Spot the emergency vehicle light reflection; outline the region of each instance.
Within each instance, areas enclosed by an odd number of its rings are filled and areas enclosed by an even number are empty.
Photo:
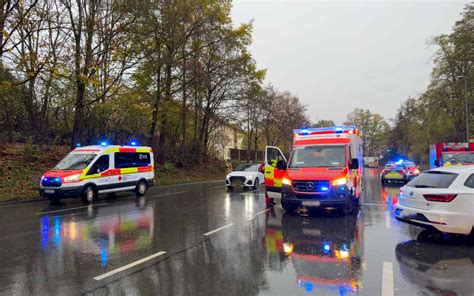
[[[98,260],[103,267],[107,266],[108,261],[111,255],[133,251],[150,247],[154,233],[154,211],[152,207],[148,207],[144,209],[134,209],[112,213],[105,211],[102,217],[100,210],[96,218],[92,220],[84,220],[76,221],[77,217],[73,217],[66,219],[60,216],[54,216],[51,226],[50,218],[46,216],[40,218],[41,242],[41,247],[45,252],[56,250],[71,249],[75,252],[86,254],[96,255]],[[52,250],[51,246],[56,246]]]

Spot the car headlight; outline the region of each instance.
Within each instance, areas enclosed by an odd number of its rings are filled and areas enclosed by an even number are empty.
[[[252,179],[254,177],[251,175],[247,175],[246,178],[248,179]]]
[[[292,182],[291,181],[289,178],[284,177],[282,180],[282,184],[285,185],[286,185],[290,186]]]
[[[285,243],[287,242],[283,243],[283,250],[286,255],[291,255],[293,251],[294,246],[293,245],[292,243]]]
[[[68,176],[64,178],[64,182],[68,183],[71,182],[76,182],[80,181],[80,178],[81,174],[76,174],[78,175],[74,175]]]
[[[334,186],[338,186],[345,185],[347,182],[347,178],[345,177],[337,179],[336,179],[332,181],[332,185]]]

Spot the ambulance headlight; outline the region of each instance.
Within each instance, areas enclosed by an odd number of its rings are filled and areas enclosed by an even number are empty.
[[[282,184],[285,185],[291,186],[292,183],[290,179],[285,177],[282,179]]]
[[[333,180],[332,183],[333,186],[341,186],[346,184],[347,183],[347,179],[344,177],[345,178],[341,178]]]
[[[80,181],[80,178],[81,174],[76,174],[78,175],[73,175],[65,177],[64,180],[65,183],[76,182]]]

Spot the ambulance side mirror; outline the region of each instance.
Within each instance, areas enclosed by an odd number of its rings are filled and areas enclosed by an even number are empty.
[[[359,169],[359,163],[358,159],[354,158],[356,159],[353,159],[351,160],[350,169],[356,170]]]
[[[276,169],[280,170],[284,170],[282,171],[286,170],[287,166],[286,162],[283,160],[278,160],[276,167]]]

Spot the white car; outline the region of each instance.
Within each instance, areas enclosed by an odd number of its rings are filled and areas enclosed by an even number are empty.
[[[405,186],[401,188],[399,198],[396,206],[395,215],[398,220],[423,227],[434,228],[442,232],[450,233],[467,234],[473,232],[474,220],[474,166],[454,166],[439,168],[423,172],[420,176],[410,182]]]
[[[264,174],[258,170],[262,164],[255,164],[249,163],[247,164],[243,164],[239,165],[236,169],[226,176],[226,184],[228,189],[231,190],[237,185],[241,185],[245,188],[251,187],[257,190],[259,186],[264,183]]]

